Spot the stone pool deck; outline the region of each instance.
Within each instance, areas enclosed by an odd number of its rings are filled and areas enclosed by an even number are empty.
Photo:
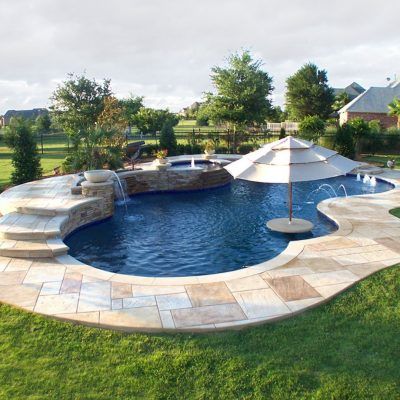
[[[400,188],[379,194],[327,200],[319,204],[319,209],[338,224],[339,230],[328,236],[290,243],[287,249],[276,258],[257,265],[222,274],[177,278],[150,278],[129,276],[102,271],[81,263],[70,256],[62,238],[69,232],[87,221],[103,218],[101,198],[88,198],[70,193],[75,177],[62,176],[29,183],[4,192],[0,197],[0,212],[4,215],[0,220],[0,301],[52,317],[93,326],[132,331],[211,331],[238,328],[287,318],[324,303],[372,273],[400,262],[400,219],[389,214],[389,210],[400,206]],[[386,171],[379,176],[400,185],[400,171]]]

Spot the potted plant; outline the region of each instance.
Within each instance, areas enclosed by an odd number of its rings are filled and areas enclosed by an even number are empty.
[[[168,151],[167,149],[161,149],[163,150],[159,150],[155,153],[156,159],[158,164],[166,164],[167,162],[166,155],[167,157]]]
[[[208,140],[205,145],[205,149],[204,152],[206,156],[206,158],[208,158],[214,155],[215,151],[215,147],[213,141],[209,140]]]

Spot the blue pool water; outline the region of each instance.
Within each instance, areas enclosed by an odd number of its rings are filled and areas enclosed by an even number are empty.
[[[264,184],[236,180],[231,185],[216,189],[193,192],[161,194],[149,194],[133,196],[129,201],[127,214],[123,206],[117,206],[115,214],[111,219],[76,231],[66,241],[72,255],[83,262],[104,270],[126,274],[146,276],[178,276],[210,274],[229,271],[256,264],[274,257],[285,249],[289,241],[325,235],[337,228],[333,224],[317,212],[316,204],[330,195],[324,190],[309,194],[323,183],[328,183],[337,191],[339,186],[343,183],[349,195],[375,193],[389,190],[393,187],[388,183],[379,180],[375,188],[357,181],[354,176],[347,176],[318,181],[293,184],[294,216],[311,220],[316,226],[309,234],[289,235],[271,232],[266,226],[266,221],[274,218],[287,216],[287,185],[279,184]],[[343,190],[340,188],[338,195],[343,196]],[[328,192],[332,192],[330,188],[324,187]]]

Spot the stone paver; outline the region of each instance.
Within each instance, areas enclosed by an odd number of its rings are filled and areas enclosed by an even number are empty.
[[[286,277],[281,277],[273,279],[266,280],[276,293],[285,301],[290,301],[299,300],[316,297],[320,296],[318,292],[309,285],[304,279],[299,276],[290,276]]]
[[[267,317],[289,313],[290,311],[284,302],[276,294],[272,289],[259,289],[255,290],[238,292],[234,293],[237,301],[246,314],[248,318],[254,318]]]
[[[328,200],[318,205],[319,210],[338,222],[340,230],[328,236],[290,243],[287,249],[278,257],[255,266],[228,273],[196,277],[170,278],[149,278],[114,274],[84,265],[62,253],[67,250],[61,239],[53,235],[64,235],[87,221],[80,218],[101,207],[102,198],[88,198],[70,193],[73,176],[63,176],[30,183],[13,188],[0,194],[0,212],[4,215],[0,221],[0,301],[66,320],[96,326],[128,330],[177,330],[200,331],[235,328],[284,318],[322,304],[370,274],[400,262],[400,221],[387,212],[400,204],[400,188],[387,193]],[[400,182],[400,171],[385,171],[381,176]]]
[[[175,294],[162,295],[156,296],[157,304],[160,311],[161,311],[184,308],[189,308],[193,306],[187,294],[185,293],[179,293]]]
[[[176,328],[185,328],[209,324],[214,324],[218,322],[225,322],[243,320],[245,316],[240,306],[236,303],[229,304],[224,304],[182,309],[173,310],[171,311],[175,324]]]
[[[229,290],[227,286],[224,282],[216,282],[218,283],[213,283],[193,285],[188,285],[186,289],[191,301],[193,306],[196,307],[219,304],[231,303],[235,302],[235,298]]]

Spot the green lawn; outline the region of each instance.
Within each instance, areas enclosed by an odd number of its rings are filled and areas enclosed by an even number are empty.
[[[370,277],[328,304],[282,322],[246,329],[242,331],[208,334],[127,334],[74,325],[27,313],[5,305],[0,306],[0,399],[230,399],[400,399],[400,268],[396,266]]]
[[[362,156],[362,161],[363,161],[379,165],[380,166],[384,166],[386,167],[388,159],[389,160],[395,159],[396,162],[395,167],[396,169],[400,168],[400,155],[371,155],[367,154]]]

